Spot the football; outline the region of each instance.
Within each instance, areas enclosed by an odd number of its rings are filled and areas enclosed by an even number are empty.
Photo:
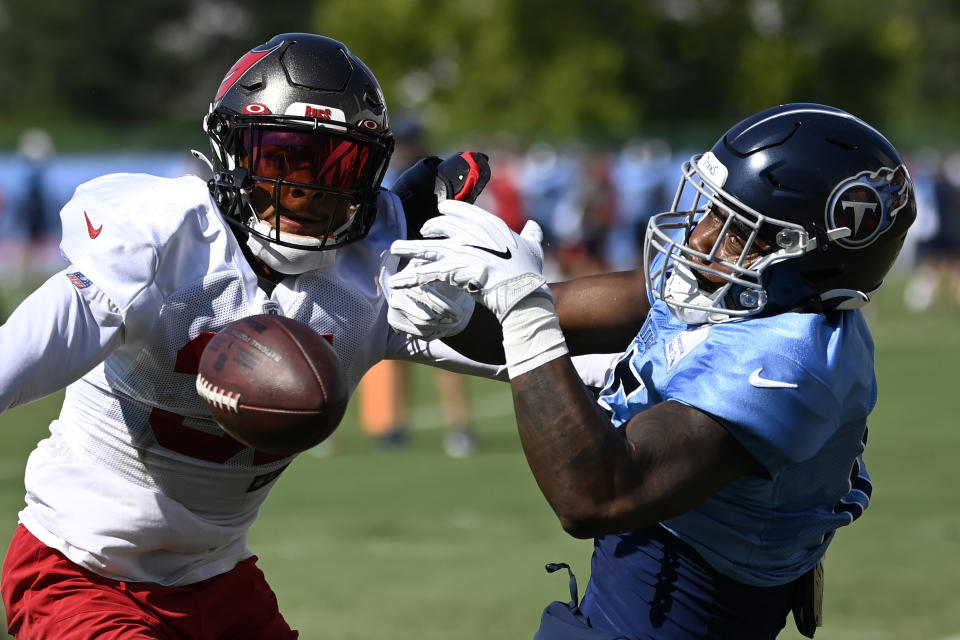
[[[344,415],[348,400],[347,384],[339,358],[328,340],[301,322],[281,316],[264,314],[247,317],[229,324],[213,336],[201,355],[196,385],[199,395],[204,399],[214,418],[228,434],[240,442],[265,453],[291,455],[308,449],[324,441],[338,426]]]

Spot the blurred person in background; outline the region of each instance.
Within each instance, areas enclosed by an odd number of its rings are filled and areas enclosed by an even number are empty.
[[[562,207],[562,202],[569,197],[570,185],[576,182],[577,165],[568,153],[562,153],[553,145],[541,141],[529,146],[520,162],[517,181],[523,200],[528,219],[536,222],[541,229],[544,237],[543,244],[545,252],[545,267],[548,279],[560,280],[565,277],[560,268],[557,253],[560,234],[557,211]]]
[[[548,271],[558,279],[563,279],[606,271],[602,248],[615,205],[615,192],[610,181],[606,154],[582,144],[574,144],[562,149],[543,142],[530,146],[526,155],[521,181],[528,214],[541,228],[547,253]]]
[[[38,128],[30,128],[21,133],[18,146],[20,153],[29,165],[29,169],[27,177],[27,196],[24,202],[22,214],[27,225],[28,237],[31,242],[38,242],[49,230],[46,219],[46,209],[43,182],[46,168],[54,152],[53,142],[49,134],[45,130]]]
[[[19,242],[10,244],[6,249],[15,255],[5,257],[6,267],[12,271],[8,283],[15,288],[23,286],[38,272],[44,272],[46,264],[38,264],[38,258],[43,254],[41,250],[46,241],[54,232],[47,220],[48,200],[45,187],[47,168],[54,154],[53,140],[45,129],[33,127],[23,130],[18,137],[18,153],[23,162],[23,191],[16,200],[11,198],[9,215],[14,216],[13,223],[18,227]]]
[[[469,183],[439,159],[394,182],[395,193],[380,188],[395,144],[381,87],[369,69],[340,42],[314,34],[281,34],[243,55],[224,76],[203,123],[213,154],[210,182],[193,175],[167,179],[140,173],[113,173],[82,184],[62,210],[61,252],[69,264],[27,297],[0,328],[0,347],[11,356],[0,362],[0,412],[66,388],[61,414],[30,455],[25,471],[26,503],[6,556],[1,586],[9,633],[21,639],[165,638],[296,639],[247,544],[247,535],[265,498],[293,457],[259,452],[232,439],[215,423],[195,387],[199,357],[209,339],[226,325],[245,316],[264,313],[283,314],[331,336],[351,391],[370,367],[384,358],[407,359],[497,378],[502,367],[472,361],[439,340],[429,343],[397,334],[387,323],[388,308],[376,280],[397,265],[387,248],[436,213],[438,196],[474,198],[486,168],[482,154],[453,154],[457,168],[468,155],[478,172]],[[473,316],[473,298],[453,288],[393,296],[399,308],[428,315],[437,304],[457,309],[464,324]]]
[[[918,217],[913,259],[910,267],[912,272],[904,292],[904,301],[909,310],[919,313],[930,308],[945,294],[955,309],[960,310],[960,152],[952,152],[943,154],[932,151],[920,154],[921,158],[917,173]]]
[[[605,240],[604,257],[612,270],[634,269],[641,263],[643,246],[648,222],[652,215],[663,210],[670,205],[674,187],[672,183],[675,170],[670,146],[665,141],[658,139],[634,139],[628,141],[614,158],[610,169],[611,185],[615,192],[615,211]]]
[[[491,172],[491,177],[486,189],[478,197],[477,204],[495,215],[506,223],[509,228],[518,233],[522,230],[529,218],[520,180],[522,179],[522,155],[519,149],[519,144],[512,136],[501,134],[492,140],[489,154],[496,166],[496,172]]]
[[[593,147],[576,148],[573,157],[578,165],[573,179],[566,187],[566,197],[562,198],[556,211],[554,220],[557,245],[555,249],[559,269],[564,278],[570,278],[609,271],[604,250],[611,227],[614,222],[617,208],[617,193],[614,187],[611,174],[611,155],[607,150]]]
[[[858,519],[869,505],[873,487],[864,463],[868,417],[877,401],[873,342],[861,309],[878,290],[897,257],[917,213],[913,185],[904,161],[883,134],[847,112],[823,105],[790,103],[754,114],[727,131],[710,150],[685,162],[673,208],[650,219],[643,267],[632,273],[595,276],[547,286],[542,275],[541,233],[533,225],[516,234],[483,209],[460,202],[441,202],[442,215],[426,222],[423,241],[396,241],[391,252],[412,262],[386,282],[397,291],[439,282],[461,287],[499,318],[522,446],[533,475],[567,533],[594,540],[591,576],[581,602],[571,575],[571,602],[553,602],[543,613],[536,640],[716,639],[773,640],[792,611],[799,631],[811,638],[821,622],[823,558],[838,529]],[[608,374],[603,390],[594,398],[570,364],[572,330],[639,316],[646,320]]]

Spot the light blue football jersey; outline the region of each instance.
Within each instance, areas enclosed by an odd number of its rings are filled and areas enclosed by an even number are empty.
[[[784,584],[807,572],[821,558],[836,529],[855,520],[868,505],[872,487],[862,457],[867,437],[867,418],[877,398],[872,338],[860,311],[846,311],[833,314],[791,313],[712,325],[686,325],[675,318],[663,302],[657,300],[644,326],[610,375],[599,399],[618,428],[646,408],[669,399],[692,406],[717,418],[765,470],[738,479],[689,512],[662,524],[698,551],[715,569],[740,582],[762,586]]]

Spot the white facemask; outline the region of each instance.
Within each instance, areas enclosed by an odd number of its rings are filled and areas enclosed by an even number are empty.
[[[295,235],[281,232],[278,236],[280,240],[287,243],[301,245],[303,249],[273,243],[253,233],[248,234],[247,245],[253,256],[277,272],[289,275],[296,275],[315,270],[327,269],[335,263],[336,249],[318,250],[308,248],[320,246],[321,239]],[[270,225],[258,221],[253,227],[257,232],[267,235],[272,235],[276,232]]]

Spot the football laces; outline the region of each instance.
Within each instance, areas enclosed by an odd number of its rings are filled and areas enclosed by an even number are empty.
[[[196,388],[198,393],[204,400],[220,409],[225,409],[239,414],[239,403],[241,394],[228,391],[212,384],[201,375],[197,375]]]

